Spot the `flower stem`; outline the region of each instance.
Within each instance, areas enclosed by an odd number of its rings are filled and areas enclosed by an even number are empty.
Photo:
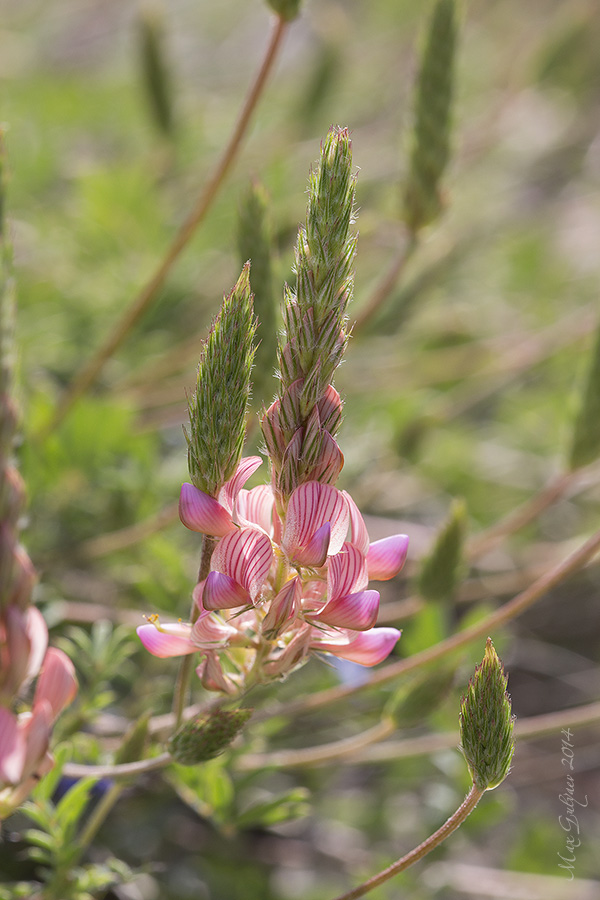
[[[188,688],[193,666],[193,653],[183,657],[179,670],[174,692],[172,709],[175,718],[174,731],[178,728],[182,721],[183,714],[187,699]],[[208,535],[204,535],[203,539],[198,578],[198,582],[204,581],[207,577],[210,570],[210,563],[213,551],[218,539]],[[189,618],[192,624],[197,620],[199,613],[197,605],[193,601]]]
[[[205,218],[236,157],[256,106],[262,94],[284,36],[287,24],[281,17],[277,17],[262,61],[254,81],[250,87],[229,141],[211,176],[205,186],[195,206],[181,226],[157,270],[126,310],[104,342],[88,362],[75,377],[59,403],[51,420],[42,432],[43,438],[52,432],[64,419],[74,404],[89,388],[95,381],[108,360],[122,344],[158,293],[175,262]]]
[[[463,823],[475,807],[485,791],[477,789],[474,784],[461,805],[449,819],[431,836],[407,854],[390,866],[352,890],[334,899],[336,900],[356,900],[421,859],[438,846],[454,831]]]

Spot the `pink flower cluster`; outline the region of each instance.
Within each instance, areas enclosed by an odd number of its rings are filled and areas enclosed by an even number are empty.
[[[48,748],[54,721],[75,696],[77,685],[73,664],[62,651],[47,647],[48,631],[42,615],[35,607],[29,606],[24,610],[10,604],[0,614],[0,818],[17,806],[26,798],[38,778],[45,774],[52,768],[53,760]],[[16,715],[11,709],[15,699],[39,673],[31,710]]]
[[[203,658],[196,671],[207,689],[235,694],[250,682],[281,678],[306,660],[311,651],[320,651],[370,667],[386,658],[401,635],[396,628],[375,628],[380,595],[367,587],[370,580],[389,580],[401,570],[406,558],[409,538],[399,534],[370,544],[363,517],[348,493],[317,481],[304,482],[291,493],[283,521],[276,512],[272,488],[265,484],[246,491],[242,486],[261,463],[260,457],[242,458],[234,476],[223,486],[216,500],[189,483],[182,486],[179,509],[182,523],[191,530],[220,538],[212,555],[210,573],[194,590],[197,617],[193,623],[161,624],[156,616],[136,630],[146,648],[156,656],[167,657],[200,652]]]

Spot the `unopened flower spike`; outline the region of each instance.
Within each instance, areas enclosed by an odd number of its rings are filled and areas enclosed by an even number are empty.
[[[185,430],[188,447],[188,461],[190,476],[194,486],[211,497],[216,497],[222,487],[234,474],[240,460],[245,434],[246,416],[250,394],[250,377],[255,351],[253,342],[256,329],[249,278],[250,264],[246,263],[234,288],[224,300],[222,307],[214,322],[202,351],[198,368],[196,392],[189,399],[189,431]]]
[[[212,759],[223,753],[239,733],[253,713],[253,709],[225,710],[219,707],[208,713],[185,723],[169,738],[168,750],[176,761],[184,765],[192,765]]]
[[[287,288],[284,304],[284,330],[279,349],[280,388],[276,400],[263,415],[261,425],[271,462],[272,480],[278,512],[284,513],[290,496],[297,487],[309,481],[334,484],[343,464],[343,456],[334,438],[342,419],[342,401],[332,383],[335,370],[340,363],[347,344],[347,306],[352,296],[354,275],[353,268],[357,237],[349,232],[354,215],[354,195],[355,177],[352,172],[351,144],[347,128],[331,128],[322,146],[318,168],[310,176],[306,225],[300,227],[295,251],[296,289]]]
[[[514,751],[514,739],[513,735],[514,719],[512,715],[510,698],[506,690],[508,678],[494,648],[492,641],[488,638],[482,663],[477,667],[461,702],[460,721],[461,744],[460,748],[465,758],[475,786],[480,791],[490,790],[498,786],[508,775]]]

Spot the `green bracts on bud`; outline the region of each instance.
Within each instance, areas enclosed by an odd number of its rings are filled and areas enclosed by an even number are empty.
[[[175,760],[182,765],[192,765],[212,759],[223,753],[242,729],[253,713],[253,709],[241,709],[229,711],[218,708],[210,713],[185,723],[170,738],[168,744],[168,750]]]
[[[461,701],[460,717],[461,749],[476,787],[480,790],[490,790],[499,785],[508,775],[514,751],[514,739],[513,735],[514,719],[512,715],[510,698],[506,691],[508,678],[494,648],[492,641],[488,638],[482,663],[477,667],[469,683],[466,694]]]
[[[275,392],[275,384],[273,376],[277,353],[277,333],[279,329],[279,317],[273,289],[272,256],[272,242],[268,219],[268,196],[264,187],[258,182],[252,182],[242,198],[239,210],[238,231],[238,243],[239,253],[242,261],[251,260],[251,286],[254,297],[254,309],[258,322],[257,345],[253,378],[253,409],[260,408],[264,402],[270,402]]]
[[[449,516],[436,538],[432,549],[422,563],[418,581],[419,594],[427,601],[440,602],[451,599],[460,580],[463,561],[463,550],[466,533],[466,508],[464,502],[455,500],[452,504]]]
[[[249,278],[250,264],[247,263],[231,293],[226,297],[202,349],[198,370],[196,391],[189,399],[190,432],[184,429],[188,446],[188,463],[191,480],[197,488],[214,497],[223,485],[234,473],[240,459],[245,436],[246,416],[250,394],[250,376],[255,352],[254,339],[256,329]]]
[[[170,75],[166,59],[164,44],[164,28],[163,17],[159,9],[154,7],[145,7],[140,11],[139,30],[140,62],[142,81],[152,118],[159,131],[167,138],[172,137],[174,129],[173,96],[172,96]]]
[[[569,469],[573,470],[592,463],[600,457],[600,325],[599,325],[593,350],[586,383],[584,387],[578,413],[574,423],[572,441],[569,457]]]
[[[404,195],[404,218],[409,229],[414,234],[438,217],[443,208],[440,183],[450,157],[451,115],[453,91],[456,37],[456,19],[455,0],[437,0],[433,13],[422,56],[420,70],[415,93],[415,121],[412,139],[409,170]]]
[[[267,0],[268,5],[283,21],[288,22],[293,20],[298,17],[302,0]]]

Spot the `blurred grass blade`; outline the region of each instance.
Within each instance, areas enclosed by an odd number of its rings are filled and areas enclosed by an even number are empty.
[[[579,410],[574,423],[569,459],[569,469],[574,470],[594,462],[600,455],[600,326],[599,324],[590,363],[586,382],[583,389]]]
[[[165,138],[172,139],[175,128],[174,103],[171,84],[172,80],[165,49],[164,13],[158,6],[144,6],[140,11],[138,29],[139,50],[142,82],[152,119],[158,130]]]
[[[252,408],[259,409],[264,403],[269,404],[275,392],[274,370],[277,362],[277,333],[279,329],[279,315],[273,287],[272,258],[272,238],[269,224],[268,195],[266,189],[259,182],[252,182],[242,199],[239,210],[238,231],[238,246],[241,264],[251,261],[250,281],[254,299],[254,311],[258,320],[257,345],[253,375],[253,385]]]
[[[448,518],[436,538],[432,550],[423,561],[418,580],[419,593],[425,600],[435,602],[447,601],[451,599],[460,580],[463,560],[463,554],[466,532],[466,509],[464,501],[454,501]]]
[[[425,42],[415,94],[415,122],[412,137],[409,172],[404,192],[404,217],[409,230],[414,234],[439,216],[443,208],[443,204],[440,183],[450,158],[451,118],[454,84],[456,37],[457,30],[455,0],[437,0]]]

